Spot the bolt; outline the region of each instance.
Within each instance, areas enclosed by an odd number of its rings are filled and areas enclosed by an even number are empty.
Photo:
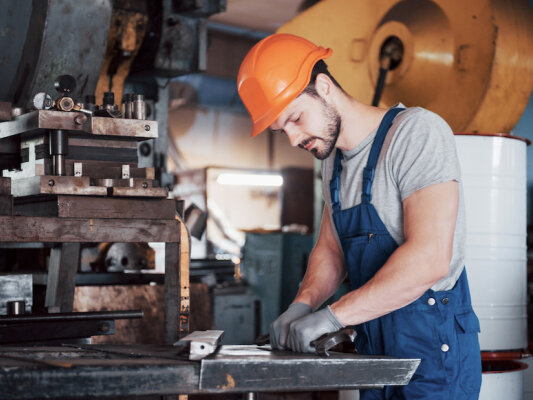
[[[74,118],[74,122],[78,125],[83,125],[87,120],[87,116],[83,114],[79,114]]]
[[[100,329],[101,331],[106,333],[110,331],[110,327],[109,323],[102,323],[100,327]]]
[[[48,184],[50,187],[54,186],[55,183],[54,180],[50,180],[49,179]]]
[[[149,144],[145,142],[144,142],[140,145],[139,150],[142,156],[146,157],[147,156],[151,153],[151,148]]]
[[[149,125],[145,125],[144,129],[146,130],[144,131],[150,131],[150,126]]]
[[[142,186],[144,189],[148,188],[148,183],[147,182],[143,182],[142,185]]]

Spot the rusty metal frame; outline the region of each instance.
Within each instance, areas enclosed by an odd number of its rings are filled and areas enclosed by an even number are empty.
[[[177,219],[123,219],[101,218],[70,218],[48,217],[8,216],[0,216],[0,242],[18,242],[37,243],[41,242],[62,243],[100,242],[164,242],[166,247],[165,262],[165,341],[168,345],[174,343],[180,336],[188,334],[189,304],[189,241],[186,229],[181,221]]]

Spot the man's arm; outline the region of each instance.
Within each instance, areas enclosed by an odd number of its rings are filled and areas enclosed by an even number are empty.
[[[356,325],[384,315],[411,303],[437,282],[448,274],[453,248],[453,240],[458,209],[459,195],[458,183],[454,181],[429,186],[414,193],[403,201],[405,243],[400,246],[370,281],[360,288],[347,294],[330,307],[341,323],[345,325]]]
[[[346,270],[344,264],[344,257],[341,249],[336,239],[333,229],[330,214],[325,205],[324,209],[319,237],[315,246],[310,256],[307,269],[294,303],[302,303],[310,305],[314,311],[335,292],[346,276]]]

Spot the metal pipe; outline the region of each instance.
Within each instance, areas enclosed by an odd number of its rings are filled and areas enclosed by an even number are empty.
[[[54,171],[54,175],[61,176],[65,175],[65,166],[64,155],[68,155],[68,138],[65,130],[51,130],[49,134],[49,153],[53,157]]]
[[[135,94],[131,97],[133,97],[133,114],[132,118],[144,120],[145,118],[145,107],[144,96],[141,94]]]
[[[245,394],[244,392],[243,399],[246,400],[257,400],[258,398],[258,396],[256,392],[246,392]]]
[[[53,156],[54,174],[58,176],[62,176],[65,175],[65,167],[64,156],[60,154],[58,154]]]
[[[15,317],[7,316],[0,316],[0,323],[10,323],[33,322],[67,321],[97,320],[108,319],[134,319],[143,317],[143,310],[121,310],[119,311],[84,312],[64,313],[59,313],[35,315],[30,314],[26,315],[20,315]]]
[[[129,93],[125,95],[125,109],[124,118],[131,119],[132,117],[133,106],[132,99],[132,94]]]
[[[7,311],[7,315],[21,315],[25,313],[25,301],[23,300],[18,300],[16,301],[8,301],[6,304]]]

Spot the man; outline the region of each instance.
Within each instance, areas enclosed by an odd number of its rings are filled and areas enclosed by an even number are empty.
[[[291,144],[305,149],[324,161],[322,171],[325,206],[319,237],[310,257],[307,271],[293,304],[272,324],[270,336],[273,348],[313,353],[310,342],[324,334],[353,324],[357,330],[356,345],[359,353],[421,359],[421,363],[408,386],[361,391],[361,399],[472,399],[478,396],[481,380],[481,364],[478,340],[479,322],[471,306],[467,279],[463,264],[465,233],[464,207],[461,194],[460,173],[453,135],[448,125],[437,115],[420,108],[405,108],[399,105],[388,110],[365,105],[347,94],[329,73],[324,61],[332,52],[295,35],[277,34],[264,39],[251,49],[243,61],[238,76],[239,93],[254,122],[252,137],[267,129],[286,134]],[[331,305],[315,312],[337,289],[347,274],[353,290]]]

